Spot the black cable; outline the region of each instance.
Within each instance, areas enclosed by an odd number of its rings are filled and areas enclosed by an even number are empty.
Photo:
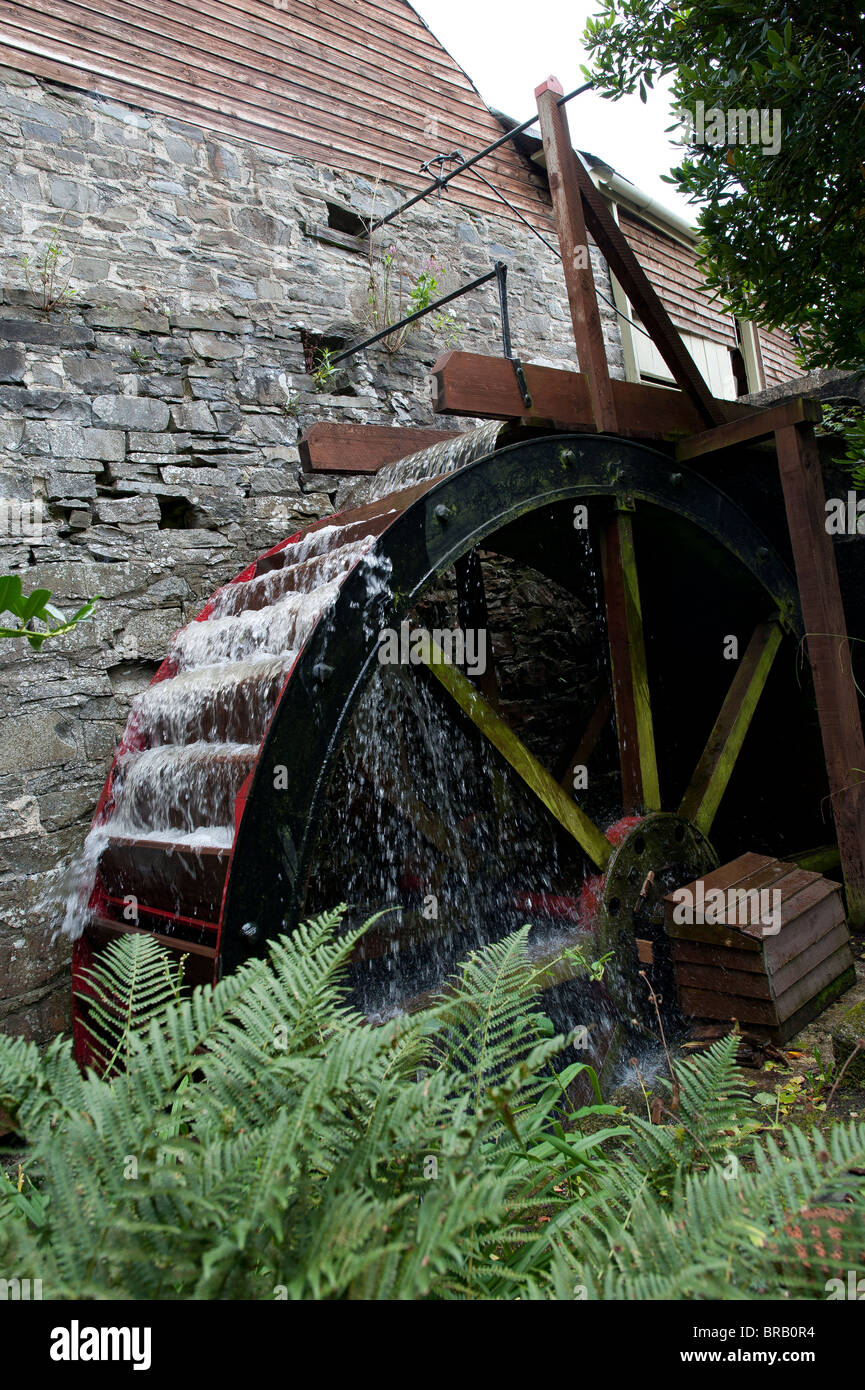
[[[489,180],[474,167],[469,171],[479,179],[502,201],[551,252],[561,260],[560,252],[548,241],[519,209],[509,201],[505,195]]]
[[[470,169],[471,174],[483,181],[486,185],[526,226],[561,262],[561,254],[520,211],[508,199],[498,188],[476,169]],[[595,285],[596,294],[606,303],[626,322],[635,330],[644,334],[650,341],[654,341],[651,334],[624,312]]]

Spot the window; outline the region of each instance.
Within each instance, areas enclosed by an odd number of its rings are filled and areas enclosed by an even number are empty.
[[[348,235],[359,237],[365,237],[367,232],[367,224],[358,214],[342,205],[326,201],[328,227]]]

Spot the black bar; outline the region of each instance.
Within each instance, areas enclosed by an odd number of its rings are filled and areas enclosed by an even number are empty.
[[[442,188],[460,173],[469,168],[521,133],[528,129],[538,121],[538,114],[510,130],[478,153],[472,156],[456,169],[435,180],[423,190],[369,226],[368,235],[382,227],[433,192]],[[593,86],[593,83],[589,82],[558,99],[557,106],[563,105]]]
[[[358,344],[346,349],[330,359],[332,366],[348,357],[352,356],[439,308],[469,292],[498,277],[500,261],[494,269],[433,302],[425,308],[405,317]]]
[[[510,330],[507,294],[507,265],[501,261],[496,263],[495,269],[498,282],[502,337],[504,354],[506,358],[511,359],[513,355]]]

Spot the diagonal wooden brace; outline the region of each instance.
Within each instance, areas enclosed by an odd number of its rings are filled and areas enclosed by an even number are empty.
[[[550,78],[536,91],[546,164],[559,238],[581,369],[598,383],[592,394],[601,413],[605,411],[603,377],[607,369],[595,365],[597,349],[595,317],[600,325],[591,269],[581,279],[574,265],[575,248],[581,240],[584,245],[586,229],[591,233],[681,389],[693,400],[705,425],[721,424],[725,418],[646,274],[591,179],[579,153],[572,146],[564,109],[557,103],[564,90],[556,78]],[[615,428],[598,420],[598,428],[604,430]],[[588,303],[589,297],[594,305],[594,318]]]

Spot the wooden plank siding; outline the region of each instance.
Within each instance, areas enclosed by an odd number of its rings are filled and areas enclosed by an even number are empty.
[[[767,387],[801,376],[804,370],[796,355],[795,345],[789,335],[780,329],[767,329],[759,328],[760,347]]]
[[[667,235],[620,207],[618,223],[648,275],[674,323],[685,332],[731,348],[737,346],[733,317],[721,301],[711,295],[697,266],[695,251],[676,238]],[[760,328],[758,333],[767,387],[800,376],[803,370],[796,357],[795,343],[783,329],[768,330]]]
[[[0,63],[76,88],[88,90],[205,128],[301,156],[412,191],[427,181],[418,166],[435,154],[462,148],[468,153],[497,139],[503,130],[461,69],[404,0],[289,0],[278,10],[267,0],[33,0],[25,4],[0,0]],[[484,172],[525,214],[550,228],[549,198],[542,174],[517,150],[507,145],[484,162]],[[461,205],[509,217],[506,207],[470,175],[451,184],[447,197]]]
[[[728,309],[707,291],[703,277],[697,268],[695,252],[676,239],[661,232],[620,209],[619,216],[620,227],[647,273],[670,316],[679,328],[733,348],[736,342],[733,320]]]

